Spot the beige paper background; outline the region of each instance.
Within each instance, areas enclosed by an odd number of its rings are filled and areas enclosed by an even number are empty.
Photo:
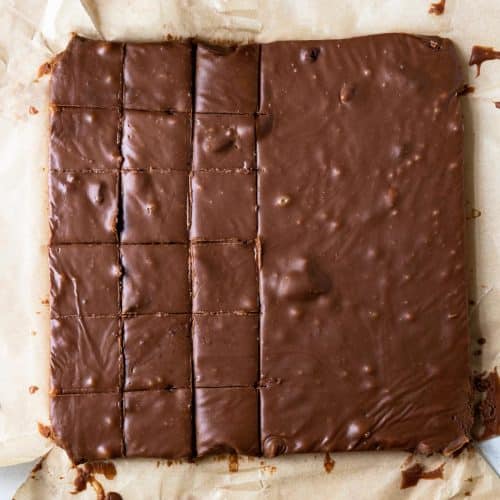
[[[500,2],[496,0],[448,0],[444,16],[428,15],[429,0],[184,0],[144,1],[94,0],[0,0],[0,305],[0,466],[22,462],[43,455],[52,445],[38,434],[37,422],[48,423],[48,325],[47,218],[47,78],[36,81],[37,67],[65,46],[72,31],[99,38],[127,40],[160,40],[169,35],[241,41],[254,40],[341,38],[361,34],[400,31],[448,36],[457,43],[465,65],[473,43],[500,47]],[[415,489],[399,490],[400,468],[408,454],[396,452],[333,454],[336,466],[329,475],[323,468],[324,456],[306,455],[264,460],[241,458],[238,473],[229,473],[227,460],[208,459],[192,464],[170,465],[152,460],[116,460],[118,475],[113,481],[101,480],[106,490],[120,491],[125,498],[325,498],[388,499],[395,498],[450,499],[471,491],[474,498],[499,498],[500,482],[477,453],[469,452],[454,460],[446,460],[445,480],[421,481]],[[472,338],[486,337],[483,356],[474,358],[475,368],[490,368],[500,365],[500,265],[500,112],[492,103],[500,100],[500,61],[484,63],[480,78],[474,79],[475,68],[468,69],[469,81],[477,90],[463,99],[467,133],[467,156],[466,167],[468,210],[479,209],[482,215],[468,222],[471,246],[471,295],[477,302],[471,313]],[[16,499],[59,499],[70,497],[74,473],[63,451],[54,448],[45,460],[42,470],[19,489]],[[90,487],[77,498],[96,498]],[[442,463],[442,457],[432,457],[429,465]],[[40,388],[34,395],[27,391],[33,384]],[[40,113],[31,115],[28,107],[35,106]]]

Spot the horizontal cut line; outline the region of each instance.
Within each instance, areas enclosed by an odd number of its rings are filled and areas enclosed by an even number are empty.
[[[254,385],[230,385],[210,386],[203,386],[195,385],[194,389],[232,389],[245,388],[257,390],[261,387]]]
[[[98,169],[100,168],[90,169],[76,169],[58,168],[50,167],[49,173],[57,172],[55,173],[69,173],[73,174],[77,173],[86,174],[106,174],[104,173],[117,174],[122,172],[141,173],[166,173],[164,174],[173,173],[184,173],[188,174],[189,170],[186,168],[159,168],[155,167],[139,168],[124,168],[120,169],[120,167],[112,168],[106,168]]]
[[[181,316],[190,316],[190,311],[186,312],[167,312],[145,313],[119,313],[115,315],[111,314],[85,314],[81,315],[75,314],[52,316],[51,315],[50,319],[79,319],[77,318],[86,319],[127,319],[139,317],[158,317]]]

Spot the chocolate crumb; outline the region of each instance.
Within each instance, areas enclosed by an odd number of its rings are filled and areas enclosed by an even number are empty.
[[[38,114],[39,112],[37,108],[31,105],[28,110],[29,114],[34,115]]]
[[[32,394],[36,393],[39,389],[39,387],[34,385],[30,386],[29,386],[28,390],[30,394]]]
[[[424,467],[420,464],[417,463],[407,469],[401,471],[402,477],[400,489],[404,489],[415,486],[419,481],[421,479],[443,479],[443,474],[445,463],[443,463],[435,469],[429,471],[425,471]]]
[[[331,473],[334,468],[335,465],[335,461],[333,460],[328,452],[326,452],[324,460],[324,468],[326,472],[327,473]]]
[[[52,439],[53,437],[52,427],[46,425],[39,422],[37,424],[38,432],[44,437],[48,439]]]
[[[432,3],[428,11],[431,14],[436,15],[438,16],[443,14],[445,10],[445,8],[446,0],[439,0],[439,2]]]
[[[229,457],[228,468],[229,472],[233,473],[238,472],[239,468],[239,464],[238,455],[232,454]]]

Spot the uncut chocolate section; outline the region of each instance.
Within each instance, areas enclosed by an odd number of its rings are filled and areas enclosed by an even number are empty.
[[[458,95],[463,79],[454,47],[449,40],[394,34],[333,41],[283,42],[262,46],[261,111],[258,121],[259,203],[259,236],[263,246],[261,356],[262,451],[266,457],[284,453],[394,448],[451,454],[468,442],[471,423],[464,238],[463,161],[463,125]]]

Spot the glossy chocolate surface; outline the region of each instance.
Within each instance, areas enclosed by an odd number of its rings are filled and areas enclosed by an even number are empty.
[[[189,115],[181,113],[177,114],[136,111],[124,111],[123,120],[123,134],[121,148],[123,156],[123,162],[122,166],[123,170],[134,169],[145,170],[149,169],[168,170],[188,170],[190,155],[190,148],[191,128]]]
[[[466,443],[470,426],[467,317],[464,259],[464,212],[462,164],[463,124],[457,92],[464,83],[451,42],[403,35],[384,35],[342,41],[277,43],[262,47],[262,110],[272,115],[259,118],[258,152],[259,164],[259,234],[264,252],[260,276],[263,307],[261,349],[262,452],[270,457],[279,453],[390,448],[450,452]]]
[[[190,311],[190,304],[188,282],[188,249],[186,245],[164,245],[147,244],[143,245],[122,245],[120,251],[123,268],[122,308],[123,312],[144,313],[185,313]]]
[[[257,109],[258,92],[259,50],[259,45],[247,45],[232,47],[223,47],[198,44],[196,55],[196,80],[195,111],[202,113],[254,113]]]
[[[151,315],[126,318],[124,322],[125,381],[124,386],[125,390],[142,390],[176,388],[189,388],[191,383],[191,360],[190,315],[180,315],[162,316]]]
[[[52,109],[51,120],[50,153],[49,160],[50,168],[54,170],[76,171],[101,170],[119,170],[121,160],[120,153],[119,134],[120,118],[118,110],[112,109],[100,109],[67,107],[65,108],[57,107]]]
[[[50,348],[51,356],[51,393],[99,392],[118,392],[120,388],[120,375],[121,371],[120,354],[120,323],[118,318],[99,318],[79,316],[51,319],[51,330]]]
[[[187,43],[180,43],[168,42],[166,43],[130,43],[126,44],[124,63],[124,107],[130,109],[190,111],[192,99],[191,92],[191,78],[192,74],[191,61],[191,45]]]
[[[253,312],[258,310],[258,286],[255,253],[253,245],[238,243],[211,243],[192,245],[193,312]]]
[[[155,171],[123,171],[121,178],[123,217],[123,229],[120,240],[124,243],[149,243],[188,242],[187,224],[188,180],[187,173],[173,171],[169,172]]]
[[[168,457],[173,459],[188,458],[193,455],[191,431],[192,427],[191,414],[192,397],[190,389],[174,389],[176,390],[152,391],[137,391],[124,393],[124,439],[127,457]]]
[[[116,245],[54,245],[49,248],[49,264],[51,288],[50,293],[52,317],[72,315],[86,316],[99,315],[117,315],[119,311],[120,292],[119,287],[121,273],[120,269],[118,249]]]
[[[216,171],[248,171],[256,168],[255,147],[255,118],[251,115],[217,114],[197,114],[194,120],[193,163],[193,170]]]
[[[121,415],[121,393],[102,393],[100,394],[87,394],[59,395],[51,398],[50,409],[52,428],[56,442],[65,449],[73,463],[79,463],[89,460],[102,460],[122,456],[122,436],[120,423]]]
[[[211,241],[218,240],[230,240],[249,241],[254,239],[257,233],[257,216],[256,173],[230,173],[208,172],[197,172],[193,175],[191,183],[192,203],[192,221],[190,231],[191,240]]]
[[[117,241],[118,197],[118,177],[117,173],[52,172],[49,181],[49,200],[50,210],[49,223],[51,231],[51,242],[56,244],[63,243],[111,243]]]
[[[272,456],[289,453],[384,449],[452,454],[469,442],[472,417],[469,374],[464,235],[463,165],[463,126],[459,98],[465,84],[452,42],[442,38],[392,34],[342,40],[279,42],[260,46],[216,47],[193,43],[127,44],[89,41],[76,37],[56,60],[51,89],[50,203],[51,349],[51,416],[56,438],[74,461],[126,456],[177,458],[224,452]],[[485,56],[476,49],[472,62],[479,65]]]
[[[260,450],[259,443],[258,418],[258,397],[256,389],[252,387],[228,387],[224,388],[196,388],[195,393],[196,415],[196,434],[197,454],[201,456],[209,454],[228,453],[236,453],[244,455],[258,455]]]
[[[76,106],[110,108],[115,108],[121,105],[123,44],[91,40],[76,36],[71,39],[66,50],[56,58],[51,78],[50,95],[52,104],[64,106]]]
[[[193,356],[195,380],[195,387],[254,386],[258,380],[258,350],[259,314],[248,315],[222,314],[220,315],[194,315],[193,320]]]

